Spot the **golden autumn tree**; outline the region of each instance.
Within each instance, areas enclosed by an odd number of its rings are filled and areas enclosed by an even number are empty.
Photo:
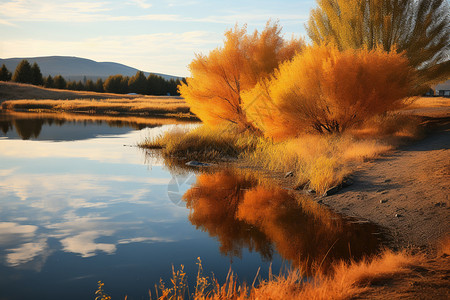
[[[401,107],[404,103],[403,99],[409,94],[411,87],[415,81],[415,72],[408,64],[407,58],[400,54],[393,52],[388,53],[380,49],[370,51],[365,49],[340,51],[336,46],[312,46],[306,48],[291,60],[283,63],[271,78],[262,81],[253,89],[243,95],[244,105],[249,101],[253,103],[246,111],[248,118],[269,137],[280,139],[297,136],[312,129],[320,133],[329,132],[340,132],[353,125],[369,117]],[[259,100],[254,103],[256,96]]]
[[[260,79],[269,76],[280,63],[293,57],[303,46],[303,41],[294,39],[287,41],[281,36],[281,27],[276,23],[272,24],[268,22],[263,32],[256,31],[252,34],[248,34],[245,25],[242,29],[237,26],[225,33],[224,45],[211,51],[208,55],[197,54],[189,66],[191,77],[187,78],[187,83],[182,83],[179,87],[180,94],[190,106],[192,111],[205,123],[209,125],[215,125],[226,122],[237,124],[241,129],[252,128],[245,115],[241,96],[242,92],[253,88]]]
[[[420,80],[415,92],[421,92],[432,84],[446,80],[450,77],[450,63],[449,59],[450,45],[449,41],[450,29],[449,4],[444,0],[317,0],[318,7],[312,10],[310,16],[307,27],[308,35],[315,44],[319,44],[331,42],[338,46],[339,50],[366,48],[373,49],[380,46],[386,51],[406,52],[410,65],[418,70]]]

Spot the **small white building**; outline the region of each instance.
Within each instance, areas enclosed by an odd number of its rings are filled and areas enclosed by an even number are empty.
[[[450,80],[447,80],[447,81],[436,85],[434,88],[435,94],[437,96],[446,97],[450,97]]]

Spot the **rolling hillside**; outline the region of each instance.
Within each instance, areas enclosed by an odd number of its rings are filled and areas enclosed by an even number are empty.
[[[13,58],[5,59],[0,59],[0,65],[5,64],[8,69],[13,73],[20,60],[27,59],[32,65],[35,61],[39,66],[43,75],[46,76],[50,75],[54,76],[59,74],[69,80],[82,80],[85,78],[95,80],[98,78],[106,79],[110,75],[120,74],[126,76],[133,76],[139,70],[122,64],[111,62],[98,62],[84,58],[63,56],[49,56],[47,57]],[[161,76],[167,80],[179,78],[178,77],[165,74],[155,73],[154,74]],[[148,72],[144,72],[147,77],[150,73]]]

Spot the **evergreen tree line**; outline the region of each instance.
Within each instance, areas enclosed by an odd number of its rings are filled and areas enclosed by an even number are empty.
[[[139,71],[132,77],[120,75],[111,75],[104,81],[100,78],[95,81],[89,79],[81,81],[69,81],[60,75],[43,77],[40,68],[36,62],[32,65],[26,60],[22,60],[16,68],[13,75],[3,63],[0,72],[0,81],[12,81],[20,83],[25,83],[42,86],[47,88],[66,89],[80,91],[87,91],[115,93],[123,94],[132,93],[148,95],[179,95],[177,88],[181,81],[180,79],[173,79],[167,80],[158,75],[150,74],[147,78],[142,71]]]

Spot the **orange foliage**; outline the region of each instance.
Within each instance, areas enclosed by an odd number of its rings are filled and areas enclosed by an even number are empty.
[[[218,239],[221,245],[220,251],[227,255],[240,256],[243,248],[259,252],[265,259],[271,259],[274,248],[285,259],[309,274],[314,270],[327,271],[333,261],[350,257],[357,259],[370,252],[376,250],[378,242],[367,227],[344,222],[338,215],[334,214],[314,203],[309,199],[300,199],[287,191],[276,186],[261,185],[253,176],[236,172],[229,169],[210,174],[202,174],[197,177],[197,182],[184,196],[187,206],[191,211],[188,219],[195,225]]]
[[[224,46],[213,50],[207,55],[197,54],[195,59],[190,64],[191,77],[187,79],[187,84],[182,83],[179,87],[180,92],[190,106],[192,111],[204,122],[209,125],[215,125],[225,122],[231,122],[237,124],[242,128],[249,128],[250,124],[247,120],[242,106],[241,93],[246,90],[253,88],[260,79],[269,76],[280,63],[293,57],[303,46],[303,40],[285,41],[281,35],[281,27],[276,23],[272,25],[268,22],[265,28],[261,33],[256,31],[252,34],[247,34],[246,27],[240,28],[236,27],[226,32]]]
[[[249,119],[268,136],[281,139],[298,135],[306,131],[313,129],[319,132],[339,132],[367,118],[390,110],[397,109],[403,105],[403,100],[408,94],[415,79],[414,70],[408,66],[408,60],[400,54],[394,53],[388,53],[381,50],[348,50],[341,52],[334,46],[312,46],[306,48],[291,60],[283,63],[270,79],[262,80],[250,91],[244,93],[243,98],[244,107],[248,106],[246,113]]]

